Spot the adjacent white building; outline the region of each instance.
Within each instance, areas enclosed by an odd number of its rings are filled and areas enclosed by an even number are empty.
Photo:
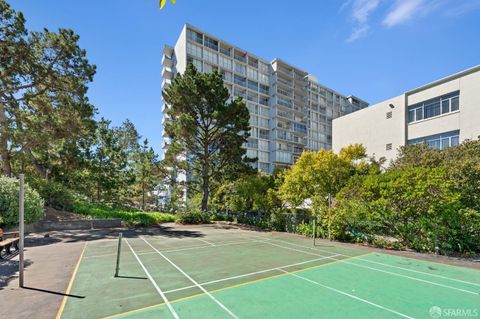
[[[336,153],[343,147],[355,143],[361,143],[366,147],[368,153],[378,159],[384,157],[389,162],[397,156],[399,147],[408,144],[425,143],[432,147],[441,149],[456,145],[467,139],[477,139],[480,135],[480,65],[479,65],[406,92],[396,97],[386,100],[354,113],[333,120],[333,149]]]
[[[366,107],[368,103],[354,96],[345,96],[318,83],[316,77],[300,69],[277,58],[270,62],[190,25],[186,23],[174,47],[164,46],[162,61],[162,89],[171,84],[175,75],[186,70],[187,64],[192,63],[200,72],[211,72],[215,70],[222,74],[225,84],[232,97],[243,97],[250,112],[251,136],[245,146],[248,156],[259,160],[253,165],[261,171],[271,172],[277,167],[285,167],[293,164],[304,150],[332,149],[332,123],[333,119]],[[168,149],[170,141],[164,131],[164,151]],[[163,111],[162,123],[169,121],[168,115]],[[164,103],[162,111],[167,110],[170,106]]]

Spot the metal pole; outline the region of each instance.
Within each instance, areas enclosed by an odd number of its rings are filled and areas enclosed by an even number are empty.
[[[329,192],[328,197],[328,239],[331,240],[331,195]]]
[[[20,174],[19,179],[19,287],[24,287],[24,174]]]
[[[119,238],[117,251],[116,268],[115,273],[115,277],[118,277],[119,273],[120,256],[121,250],[122,237],[123,237],[122,233],[119,233]]]
[[[316,217],[314,217],[313,222],[313,227],[312,231],[313,235],[313,246],[315,246],[316,236]]]

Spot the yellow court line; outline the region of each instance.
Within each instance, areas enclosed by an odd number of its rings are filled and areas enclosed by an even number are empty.
[[[327,263],[321,265],[313,266],[298,270],[287,273],[284,273],[267,277],[246,282],[230,286],[209,291],[211,293],[213,293],[252,284],[259,282],[268,280],[279,277],[287,276],[291,274],[313,269],[318,268],[325,266],[335,264],[347,260],[353,259],[367,255],[372,254],[371,252],[360,255],[348,257],[340,260],[337,260]],[[127,315],[133,313],[143,311],[151,308],[155,308],[161,306],[165,304],[164,302],[157,304],[128,311],[105,317],[100,318],[103,319],[111,319],[116,318],[119,316]],[[199,293],[193,295],[177,299],[169,302],[171,304],[176,303],[205,295],[205,293]]]
[[[82,251],[80,256],[77,262],[71,277],[66,291],[60,307],[55,318],[56,319],[60,319],[63,313],[68,297],[67,295],[70,294],[71,289],[73,285],[73,283],[77,273],[88,242],[85,242],[85,244]]]

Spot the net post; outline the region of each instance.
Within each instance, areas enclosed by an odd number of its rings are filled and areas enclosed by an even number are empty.
[[[315,246],[316,242],[315,244],[316,238],[316,217],[313,218],[312,232],[313,242],[313,246]]]
[[[20,174],[19,177],[19,287],[22,288],[24,287],[24,174]]]
[[[116,264],[115,275],[114,277],[118,277],[119,275],[119,266],[120,262],[121,246],[123,235],[120,231],[119,236],[117,252]]]

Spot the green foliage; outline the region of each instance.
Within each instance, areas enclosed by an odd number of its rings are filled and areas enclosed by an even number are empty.
[[[199,210],[191,209],[193,210],[188,210],[181,212],[178,213],[175,221],[180,224],[205,224],[210,222],[210,216],[211,215],[206,212]]]
[[[461,251],[475,249],[475,245],[480,244],[477,231],[471,231],[478,222],[475,212],[469,211],[470,221],[465,218],[465,212],[462,208],[460,200],[460,194],[455,190],[453,181],[449,177],[446,169],[440,167],[434,168],[423,168],[419,167],[392,170],[380,175],[373,175],[354,180],[339,193],[333,224],[335,238],[344,239],[359,239],[359,234],[373,240],[379,236],[387,236],[399,241],[399,245],[422,251]]]
[[[74,193],[69,189],[60,183],[39,178],[36,178],[31,180],[30,184],[40,195],[45,201],[45,205],[56,209],[68,211],[72,209],[74,205],[76,198]]]
[[[88,204],[76,203],[72,211],[79,214],[90,216],[93,218],[119,218],[126,224],[132,226],[149,226],[169,222],[175,222],[175,215],[167,213],[153,212],[146,212],[113,208],[106,206],[90,205]]]
[[[175,169],[185,171],[192,175],[198,189],[202,194],[201,209],[206,212],[212,188],[216,185],[213,181],[219,181],[226,175],[231,175],[234,170],[243,170],[248,160],[245,156],[246,151],[242,146],[249,136],[249,112],[241,98],[229,101],[230,96],[229,91],[225,88],[222,77],[218,72],[208,73],[199,73],[193,65],[189,64],[185,72],[177,76],[171,85],[163,91],[164,101],[172,107],[166,112],[172,120],[165,124],[165,129],[171,139],[172,143],[167,152],[166,157]],[[188,153],[188,161],[185,157]]]
[[[0,176],[0,227],[13,227],[18,225],[19,219],[19,181],[15,178],[11,178],[4,176]],[[39,220],[43,215],[44,211],[43,209],[44,203],[40,195],[27,184],[25,186],[24,209],[25,223],[33,223]]]

